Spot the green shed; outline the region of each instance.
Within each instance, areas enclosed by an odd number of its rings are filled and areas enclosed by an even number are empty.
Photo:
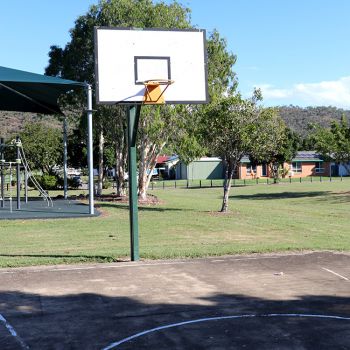
[[[176,168],[176,179],[196,180],[207,179],[224,179],[224,169],[222,160],[220,158],[210,157],[204,157],[187,164],[181,162],[177,163]]]

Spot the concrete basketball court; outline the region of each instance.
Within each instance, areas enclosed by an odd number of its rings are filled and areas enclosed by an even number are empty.
[[[13,349],[232,349],[350,349],[350,253],[313,252],[304,254],[231,256],[205,259],[129,262],[108,264],[37,267],[0,270],[0,346],[2,350]]]

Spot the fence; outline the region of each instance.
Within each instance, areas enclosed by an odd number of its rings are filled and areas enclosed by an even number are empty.
[[[218,188],[224,186],[224,180],[220,179],[214,180],[166,180],[154,181],[150,183],[149,189],[154,190],[154,189],[187,188]],[[315,176],[313,177],[285,178],[277,180],[280,183],[306,183],[321,182],[344,181],[350,181],[350,177],[335,177]],[[269,178],[261,178],[257,179],[232,179],[231,183],[231,187],[243,186],[262,185],[266,185],[273,184],[273,179]]]

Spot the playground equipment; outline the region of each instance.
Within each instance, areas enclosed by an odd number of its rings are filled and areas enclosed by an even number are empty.
[[[47,203],[48,206],[53,206],[52,200],[48,193],[43,189],[33,174],[27,160],[23,149],[21,140],[18,137],[6,145],[3,138],[0,139],[0,208],[5,208],[5,203],[7,199],[9,202],[9,206],[11,213],[13,210],[13,193],[15,188],[16,190],[17,204],[16,209],[21,210],[21,199],[20,195],[21,185],[21,164],[24,171],[24,178],[25,200],[26,204],[28,201],[28,180],[30,179],[35,188],[37,189],[42,197]],[[16,161],[5,161],[5,148],[16,147]],[[14,186],[14,171],[16,174],[16,180]]]

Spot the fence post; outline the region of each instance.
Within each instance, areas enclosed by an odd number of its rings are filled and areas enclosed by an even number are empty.
[[[187,183],[186,187],[189,188],[189,182],[187,178]]]
[[[200,186],[201,189],[202,185],[201,187],[202,182],[201,179],[199,182]]]
[[[175,179],[175,188],[177,188],[177,184]]]
[[[269,183],[269,178],[267,178],[267,186]]]
[[[302,181],[302,177],[300,177],[300,184]]]
[[[343,178],[341,174],[341,181],[343,181]]]
[[[165,181],[163,179],[163,190],[165,187]]]
[[[211,180],[211,189],[213,187],[212,178]]]
[[[329,180],[331,183],[332,181],[332,177],[330,175]]]
[[[155,182],[151,181],[151,185],[152,191],[154,188],[154,183]]]
[[[320,182],[322,182],[322,176],[320,176]]]
[[[246,184],[246,180],[244,178],[244,187]]]
[[[311,184],[313,181],[313,177],[311,175]]]
[[[259,179],[257,177],[256,179],[256,184],[260,183],[259,182]]]

